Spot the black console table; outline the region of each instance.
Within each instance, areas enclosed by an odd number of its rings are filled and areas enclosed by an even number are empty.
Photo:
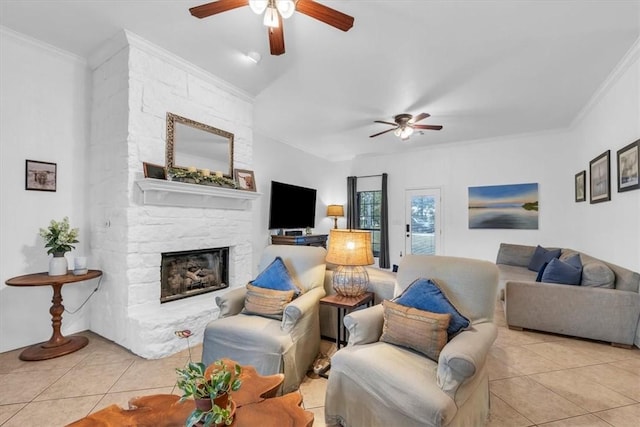
[[[308,235],[296,236],[276,235],[272,235],[271,238],[272,244],[277,245],[290,245],[313,246],[317,246],[326,248],[327,234],[321,235]]]

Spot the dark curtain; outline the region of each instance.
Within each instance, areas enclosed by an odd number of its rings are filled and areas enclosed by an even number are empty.
[[[380,268],[390,268],[389,240],[388,231],[389,231],[388,212],[387,180],[388,176],[387,173],[383,173],[382,176],[381,207],[380,218],[381,222],[380,227],[381,232],[380,239],[380,247],[379,264]]]
[[[358,229],[359,225],[359,219],[357,203],[357,176],[351,176],[347,178],[347,229]]]

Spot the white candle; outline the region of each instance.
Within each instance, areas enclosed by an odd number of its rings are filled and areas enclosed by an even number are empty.
[[[198,169],[194,166],[190,166],[187,168],[188,172],[196,172],[197,170]]]
[[[208,169],[202,169],[202,175],[205,176],[210,176],[210,170]]]
[[[221,178],[223,177],[223,173],[220,171],[216,171],[215,174],[216,177]]]

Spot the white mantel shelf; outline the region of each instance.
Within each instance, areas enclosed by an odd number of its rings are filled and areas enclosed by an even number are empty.
[[[244,210],[251,207],[250,202],[258,198],[262,193],[213,186],[162,180],[150,178],[135,181],[142,192],[142,204],[147,205],[152,205],[186,207]]]

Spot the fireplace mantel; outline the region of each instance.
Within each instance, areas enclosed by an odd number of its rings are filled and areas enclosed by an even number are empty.
[[[173,206],[184,207],[209,208],[241,210],[251,208],[251,201],[258,198],[262,193],[205,185],[163,180],[148,178],[135,181],[142,192],[142,204],[147,205]]]

